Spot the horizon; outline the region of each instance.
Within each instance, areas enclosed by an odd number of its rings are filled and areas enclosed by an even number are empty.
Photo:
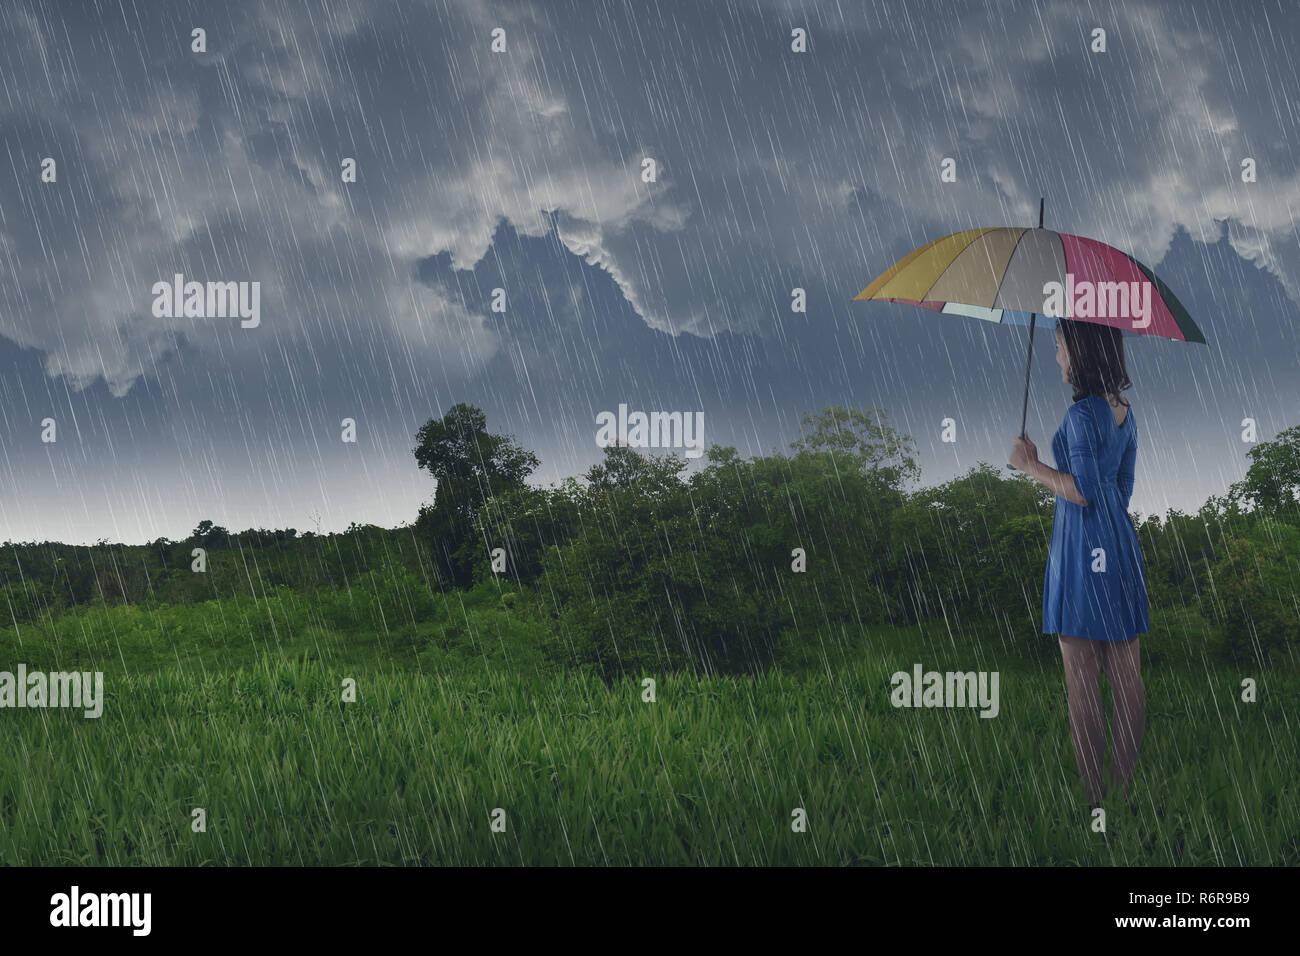
[[[415,527],[415,516],[393,525],[378,525],[373,523],[350,521],[347,525],[330,528],[303,528],[293,525],[246,527],[238,530],[218,518],[207,515],[194,520],[190,529],[185,536],[179,538],[164,534],[144,541],[115,541],[104,539],[92,541],[69,541],[48,539],[39,541],[0,540],[0,547],[57,544],[79,547],[114,546],[137,547],[150,545],[161,539],[174,543],[187,541],[202,522],[209,521],[233,535],[293,530],[297,539],[309,535],[322,537],[346,534],[355,526],[360,528],[373,527],[383,531],[397,531]],[[914,494],[967,478],[983,464],[1005,479],[1025,476],[1009,472],[1005,465],[979,460],[970,466],[962,473],[934,483],[924,482],[924,468],[921,478],[913,482],[903,481],[903,491],[908,494]],[[658,454],[646,449],[632,448],[640,454],[656,457],[678,456],[684,463],[683,479],[687,480],[696,471],[709,466],[706,460],[708,447],[730,447],[710,443],[699,458],[689,459],[679,450],[673,448]],[[1131,507],[1129,513],[1137,519],[1139,524],[1153,518],[1166,522],[1171,510],[1178,510],[1185,514],[1195,514],[1209,501],[1208,500],[1189,512],[1171,508],[1162,513],[1147,514]],[[525,486],[536,489],[553,489],[569,479],[587,480],[584,472],[543,483],[525,479]],[[772,456],[778,454],[788,458],[792,453],[788,447],[754,455],[741,455],[743,459]],[[437,487],[432,478],[427,478],[428,483]],[[432,491],[426,504],[433,503]],[[1222,495],[1231,489],[1224,487]]]

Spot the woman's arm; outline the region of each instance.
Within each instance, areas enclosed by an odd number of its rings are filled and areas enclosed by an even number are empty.
[[[1013,455],[1011,464],[1041,483],[1055,494],[1076,505],[1087,508],[1100,487],[1094,434],[1089,426],[1091,422],[1083,405],[1077,404],[1067,410],[1064,422],[1071,473],[1061,472],[1038,459],[1036,447],[1025,439],[1018,438],[1013,441]]]
[[[1101,479],[1099,468],[1097,442],[1094,430],[1095,423],[1085,403],[1076,403],[1067,410],[1064,421],[1068,452],[1068,464],[1072,474],[1072,481],[1077,499],[1072,502],[1085,507],[1100,493]],[[1109,418],[1107,424],[1113,424]]]
[[[1028,462],[1024,472],[1041,483],[1054,493],[1079,506],[1087,507],[1089,502],[1080,495],[1072,475],[1057,470],[1038,459],[1033,459]]]

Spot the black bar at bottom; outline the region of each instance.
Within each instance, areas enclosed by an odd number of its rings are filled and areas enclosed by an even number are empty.
[[[844,929],[864,941],[899,932],[925,943],[968,940],[1184,939],[1194,933],[1231,947],[1258,931],[1290,928],[1285,869],[1072,868],[778,869],[737,868],[729,872],[632,868],[603,870],[550,868],[544,875],[521,868],[439,869],[361,868],[234,868],[152,869],[0,868],[0,931],[7,944],[28,938],[57,943],[61,936],[80,944],[112,939],[125,944],[245,941],[338,945],[350,939],[371,943],[391,937],[437,941],[471,938],[498,943],[515,934],[538,945],[575,939],[630,940],[689,930],[693,941],[712,928],[729,940],[787,930],[817,938],[832,929]],[[125,924],[116,926],[54,926],[52,920],[70,923],[74,885],[78,904],[77,919]],[[144,935],[144,896],[122,896],[148,893],[148,934]]]

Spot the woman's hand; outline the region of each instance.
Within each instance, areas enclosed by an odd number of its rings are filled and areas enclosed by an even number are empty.
[[[1011,466],[1027,474],[1058,496],[1081,507],[1089,507],[1089,502],[1080,495],[1071,474],[1059,471],[1039,461],[1036,447],[1033,442],[1025,438],[1014,438],[1010,459]]]
[[[1017,437],[1013,441],[1013,446],[1010,456],[1010,464],[1016,469],[1027,473],[1031,465],[1038,461],[1037,449],[1033,442],[1026,438]]]

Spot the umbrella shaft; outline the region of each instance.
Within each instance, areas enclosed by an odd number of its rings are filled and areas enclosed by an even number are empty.
[[[1029,329],[1029,339],[1026,365],[1024,395],[1022,410],[1022,421],[1021,438],[1027,438],[1025,430],[1030,379],[1030,372],[1032,363],[1033,335],[1036,323],[1037,313],[1032,313]]]
[[[1022,421],[1021,438],[1027,438],[1025,429],[1027,416],[1027,407],[1030,379],[1030,371],[1032,362],[1033,336],[1036,321],[1037,313],[1031,313],[1031,320],[1029,330],[1029,340],[1026,367],[1024,398],[1022,409]],[[1040,197],[1039,228],[1043,227],[1044,219],[1045,197]]]

